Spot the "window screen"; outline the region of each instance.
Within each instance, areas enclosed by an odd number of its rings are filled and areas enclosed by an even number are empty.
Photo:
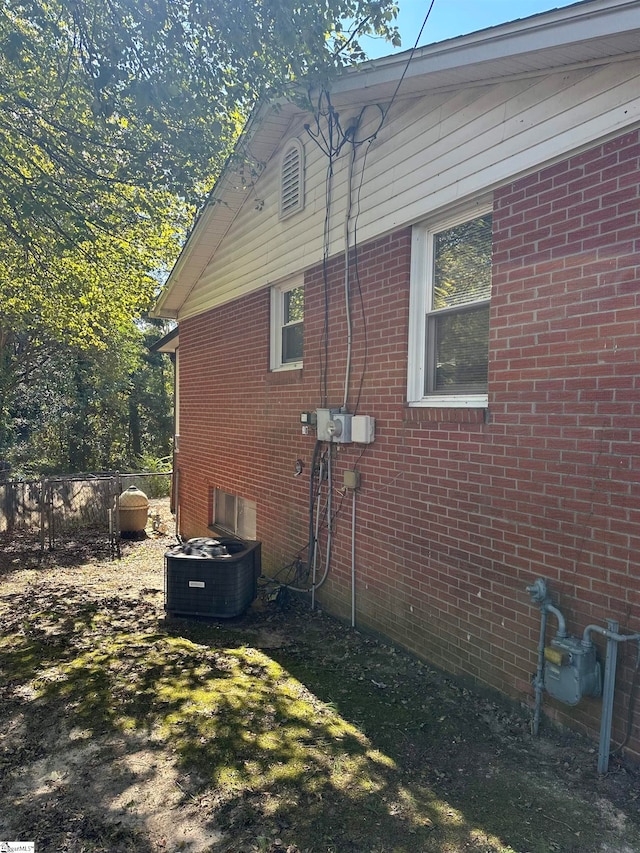
[[[304,309],[304,287],[297,287],[283,293],[283,317],[282,340],[282,363],[288,363],[302,361],[303,357],[303,331]]]
[[[489,318],[489,304],[491,289],[492,219],[489,214],[433,234],[433,263],[430,306],[426,319],[426,351],[425,394],[450,394],[481,393],[487,390]]]

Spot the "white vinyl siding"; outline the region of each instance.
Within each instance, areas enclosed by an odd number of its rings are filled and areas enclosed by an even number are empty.
[[[593,144],[640,121],[640,71],[637,62],[627,61],[508,81],[454,91],[443,91],[408,100],[398,99],[368,153],[359,195],[358,242],[363,242],[450,209],[496,187]],[[283,148],[270,159],[254,190],[265,205],[257,210],[254,197],[243,207],[185,303],[180,317],[192,316],[322,262],[327,160],[314,144],[306,147],[305,210],[282,221],[279,215],[280,178]],[[334,165],[329,254],[343,250],[348,157],[346,152]],[[380,121],[376,109],[367,110],[361,136],[374,132]],[[355,173],[359,183],[364,149],[356,156]],[[305,117],[297,128],[300,134]]]

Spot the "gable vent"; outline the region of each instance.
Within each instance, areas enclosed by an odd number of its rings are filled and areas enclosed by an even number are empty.
[[[280,217],[284,218],[303,208],[304,204],[304,151],[299,140],[293,140],[286,148],[282,158],[281,181]]]

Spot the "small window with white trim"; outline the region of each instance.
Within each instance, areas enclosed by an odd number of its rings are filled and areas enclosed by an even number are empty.
[[[297,278],[284,284],[272,287],[271,292],[271,370],[302,368],[303,358],[304,328],[304,288],[301,280]]]
[[[285,218],[303,209],[304,205],[304,149],[299,139],[293,139],[288,142],[283,153],[281,163],[280,210],[280,219]]]
[[[409,347],[408,398],[409,404],[444,406],[487,406],[487,394],[490,298],[491,294],[492,216],[489,208],[478,214],[477,208],[472,216],[464,215],[429,226],[417,226],[413,232]]]

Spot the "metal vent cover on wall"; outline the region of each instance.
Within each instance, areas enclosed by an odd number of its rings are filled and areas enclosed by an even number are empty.
[[[281,169],[281,182],[280,215],[282,219],[304,208],[304,150],[299,140],[295,139],[289,142],[283,154]]]

